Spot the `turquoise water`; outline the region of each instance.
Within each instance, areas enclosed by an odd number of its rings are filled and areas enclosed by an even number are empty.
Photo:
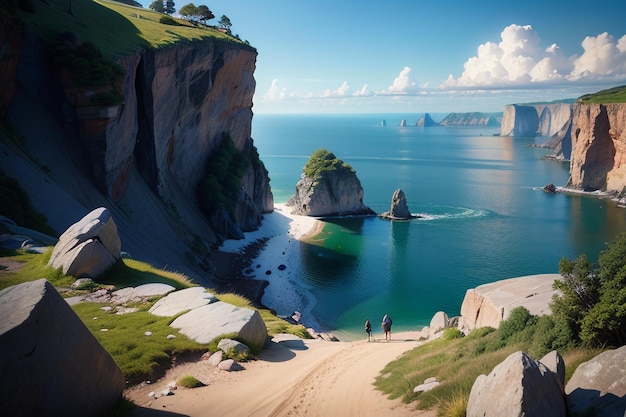
[[[363,322],[369,318],[376,325],[385,313],[394,319],[394,331],[420,328],[428,323],[435,312],[442,310],[457,316],[466,290],[481,284],[511,277],[543,273],[557,273],[560,257],[574,258],[583,253],[593,260],[615,235],[626,230],[626,212],[613,202],[587,196],[543,193],[540,188],[547,184],[565,185],[569,175],[567,163],[540,160],[549,150],[533,147],[536,139],[493,136],[499,129],[398,126],[401,118],[413,125],[419,117],[389,114],[369,115],[254,115],[253,138],[270,175],[275,202],[285,202],[292,194],[308,156],[317,148],[326,148],[354,167],[364,189],[364,203],[377,212],[388,211],[394,189],[403,188],[411,211],[425,217],[407,222],[392,222],[374,217],[362,218],[327,219],[323,233],[313,242],[300,244],[302,270],[296,273],[303,285],[309,286],[317,301],[313,313],[317,320],[343,337],[363,337]],[[387,121],[387,127],[379,126],[382,119]]]

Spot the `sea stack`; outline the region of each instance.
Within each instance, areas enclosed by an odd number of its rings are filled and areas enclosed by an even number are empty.
[[[434,121],[428,113],[424,113],[426,114],[417,121],[416,126],[421,127],[437,126],[439,124],[438,123]]]
[[[381,213],[380,217],[393,220],[408,220],[413,218],[417,218],[420,216],[415,216],[411,214],[407,204],[405,194],[402,189],[398,189],[393,193],[392,200],[390,210],[389,212]]]
[[[377,214],[363,203],[363,189],[354,169],[348,164],[338,158],[331,152],[325,149],[319,149],[313,153],[303,169],[301,178],[296,185],[296,193],[287,201],[287,206],[291,207],[292,214],[320,217],[355,215],[372,215]]]

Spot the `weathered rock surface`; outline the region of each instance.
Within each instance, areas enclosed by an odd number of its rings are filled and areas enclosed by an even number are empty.
[[[0,292],[0,349],[0,416],[26,416],[47,415],[70,416],[98,416],[116,404],[125,388],[125,380],[120,368],[94,337],[50,283],[43,279],[12,286]]]
[[[289,200],[287,204],[292,210],[293,214],[313,216],[317,217],[330,216],[361,215],[371,215],[376,214],[363,203],[363,189],[360,182],[353,169],[330,153],[329,156],[338,161],[333,168],[322,172],[314,178],[309,177],[303,172],[300,179],[296,185],[296,193]]]
[[[418,120],[416,124],[416,126],[425,127],[436,126],[439,124],[433,120],[431,116],[427,113],[425,113],[425,115]]]
[[[567,186],[573,188],[589,191],[601,190],[620,194],[626,186],[626,104],[588,104],[576,103],[574,107],[574,114],[572,128],[572,152],[570,166],[570,177]]]
[[[101,207],[89,213],[79,221],[71,226],[60,236],[59,241],[54,248],[48,265],[54,268],[62,268],[63,274],[78,277],[85,277],[96,279],[117,262],[120,258],[121,244],[116,225],[109,211],[105,208]]]
[[[501,126],[502,113],[467,112],[469,113],[450,113],[438,124],[442,126],[474,126],[497,127]]]
[[[430,322],[429,328],[431,332],[438,332],[447,328],[449,320],[447,315],[444,311],[440,311],[435,313]]]
[[[210,342],[217,337],[225,334],[234,333],[251,348],[256,350],[262,348],[267,338],[267,329],[262,319],[257,311],[232,305],[220,301],[196,308],[175,319],[170,325],[181,330],[179,332],[200,343],[205,344]]]
[[[566,370],[564,361],[561,355],[555,350],[553,350],[540,359],[540,362],[546,366],[550,371],[554,373],[556,377],[562,392],[564,392],[565,386],[565,374]]]
[[[238,341],[230,339],[222,339],[218,344],[218,348],[225,353],[227,353],[231,350],[236,354],[243,355],[247,355],[250,353],[248,347],[244,344]]]
[[[467,417],[534,416],[558,417],[567,415],[565,401],[555,375],[541,363],[534,360],[524,352],[519,351],[512,354],[501,363],[495,367],[489,375],[480,375],[473,384],[467,404]]]
[[[141,301],[148,298],[167,294],[175,290],[175,288],[167,284],[161,283],[148,283],[135,287],[128,287],[115,291],[111,295],[111,303],[118,304],[123,304],[131,302]]]
[[[618,349],[603,352],[587,362],[580,364],[568,382],[565,391],[567,395],[567,401],[571,412],[585,415],[586,410],[600,410],[603,417],[623,417],[626,410],[626,345]]]
[[[543,315],[552,313],[549,307],[553,295],[559,292],[552,289],[553,281],[562,277],[558,274],[541,274],[503,280],[479,286],[474,289],[467,289],[461,308],[462,320],[459,321],[459,329],[464,332],[487,326],[498,328],[501,321],[507,318],[513,309],[520,306],[526,307],[532,315]]]
[[[435,377],[431,377],[426,379],[423,384],[417,385],[413,390],[414,393],[421,392],[426,392],[431,390],[439,385],[440,385],[440,383]]]
[[[193,309],[217,301],[217,298],[211,293],[204,288],[200,287],[191,287],[171,293],[157,301],[149,310],[150,313],[159,316],[173,316],[185,311]]]
[[[379,217],[395,220],[408,220],[417,217],[412,215],[408,207],[405,194],[402,189],[398,189],[393,192],[390,210],[391,211],[382,213]]]

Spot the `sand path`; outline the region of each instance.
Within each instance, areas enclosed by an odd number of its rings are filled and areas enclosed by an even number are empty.
[[[267,344],[257,360],[244,364],[246,370],[238,372],[219,371],[204,361],[182,365],[170,370],[163,379],[151,385],[136,388],[127,392],[126,396],[140,406],[128,415],[133,417],[170,415],[238,417],[245,416],[389,416],[393,417],[416,416],[434,417],[435,411],[414,411],[414,406],[402,404],[399,400],[390,400],[372,385],[379,372],[386,364],[417,345],[415,333],[401,333],[394,336],[394,340],[388,343],[380,339],[375,342],[328,342],[320,340],[276,341]],[[153,399],[147,396],[149,391],[161,391],[169,382],[190,373],[209,385],[193,389],[178,388],[174,395]]]

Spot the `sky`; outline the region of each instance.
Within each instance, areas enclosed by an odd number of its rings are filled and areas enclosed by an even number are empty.
[[[232,32],[255,47],[258,53],[255,72],[256,86],[253,109],[254,113],[350,113],[499,112],[507,104],[574,98],[626,83],[626,0],[605,0],[601,2],[572,0],[473,1],[463,0],[398,0],[376,1],[350,0],[210,0],[205,2],[197,0],[194,5],[206,4],[217,18],[208,23],[215,25],[223,14],[232,21]],[[175,5],[177,9],[187,4],[186,0]],[[140,0],[146,7],[151,1]]]

